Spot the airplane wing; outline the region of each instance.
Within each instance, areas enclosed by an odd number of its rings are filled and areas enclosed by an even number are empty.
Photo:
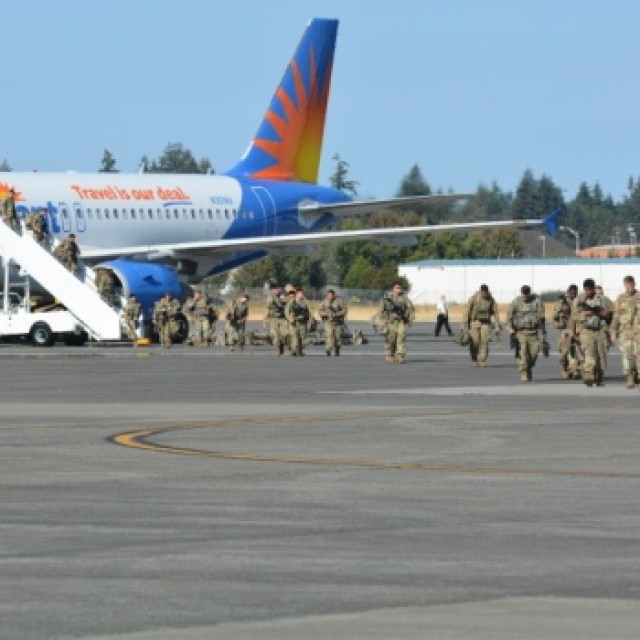
[[[116,248],[83,248],[82,257],[91,261],[123,257],[145,257],[152,260],[158,260],[181,257],[184,253],[201,254],[213,254],[223,252],[262,249],[266,250],[330,242],[369,240],[390,240],[435,233],[480,230],[499,228],[516,228],[541,225],[545,226],[552,235],[556,229],[556,211],[541,220],[511,220],[401,227],[395,227],[280,235],[244,238],[208,240],[167,244],[144,245]]]
[[[473,194],[437,194],[433,195],[404,197],[388,199],[344,202],[331,204],[312,203],[298,207],[300,213],[317,214],[329,213],[337,217],[343,217],[373,213],[379,211],[392,209],[413,208],[420,205],[433,204],[442,204],[474,197]]]

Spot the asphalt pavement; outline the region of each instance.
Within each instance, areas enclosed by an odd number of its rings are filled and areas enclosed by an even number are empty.
[[[406,365],[385,364],[381,337],[362,324],[370,344],[345,347],[340,358],[327,358],[321,346],[309,347],[306,358],[276,357],[267,346],[231,353],[221,348],[100,346],[38,348],[1,344],[0,479],[0,639],[111,638],[118,640],[288,638],[637,639],[640,635],[640,392],[625,390],[618,353],[612,350],[606,387],[589,389],[579,382],[560,380],[556,353],[538,363],[532,383],[520,383],[508,341],[493,344],[488,369],[471,367],[467,353],[444,336],[433,337],[433,325],[419,324],[410,336]]]

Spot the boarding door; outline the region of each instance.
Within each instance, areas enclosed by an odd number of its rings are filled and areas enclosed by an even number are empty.
[[[84,212],[80,203],[75,202],[77,203],[73,203],[73,207],[75,218],[76,231],[83,233],[86,229],[86,221]]]
[[[60,220],[61,227],[63,232],[67,234],[71,232],[71,215],[67,203],[59,202]]]
[[[264,236],[271,236],[276,234],[277,228],[277,219],[275,202],[271,194],[265,187],[259,186],[252,186],[251,188],[259,203],[261,208],[261,212],[257,212],[258,214],[262,213],[264,222]]]

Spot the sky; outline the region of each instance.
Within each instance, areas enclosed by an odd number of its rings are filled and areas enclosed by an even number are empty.
[[[141,156],[158,157],[169,142],[182,142],[198,158],[209,157],[218,173],[235,164],[254,135],[308,20],[313,17],[339,18],[340,24],[319,182],[328,183],[335,152],[350,163],[350,178],[359,181],[361,197],[392,197],[404,175],[417,163],[432,187],[467,192],[496,181],[503,190],[514,191],[525,169],[548,175],[572,198],[581,182],[598,183],[618,201],[626,195],[629,176],[640,176],[640,86],[637,75],[640,64],[640,3],[633,0],[269,0],[111,0],[105,3],[82,0],[26,0],[3,5],[3,89],[0,101],[0,155],[14,170],[97,171],[105,148],[112,152],[121,171],[137,171]]]

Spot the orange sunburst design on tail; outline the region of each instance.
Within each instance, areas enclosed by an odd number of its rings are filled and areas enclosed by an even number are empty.
[[[253,179],[298,180],[313,183],[317,181],[318,172],[331,76],[331,65],[325,71],[322,88],[318,86],[315,52],[310,49],[310,74],[311,86],[307,93],[298,63],[294,58],[290,64],[293,77],[296,97],[295,103],[283,87],[279,87],[276,93],[284,112],[284,118],[270,109],[265,117],[279,136],[280,140],[271,140],[260,138],[254,139],[254,145],[261,149],[274,159],[276,163],[252,174]]]
[[[22,197],[22,193],[14,189],[15,188],[4,182],[0,182],[0,199],[6,197],[10,192],[13,187],[14,191],[14,201],[23,201],[26,199]]]

